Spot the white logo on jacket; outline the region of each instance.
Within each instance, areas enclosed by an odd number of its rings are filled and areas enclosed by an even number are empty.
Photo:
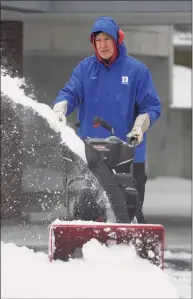
[[[128,84],[128,76],[122,76],[122,84]]]

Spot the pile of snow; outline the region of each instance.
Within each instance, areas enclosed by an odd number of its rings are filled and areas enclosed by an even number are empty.
[[[192,87],[191,80],[191,69],[187,67],[179,65],[174,65],[173,70],[173,90],[172,105],[170,105],[174,108],[192,108],[191,93],[191,85]]]
[[[6,244],[1,242],[1,292],[2,298],[175,298],[179,298],[177,290],[170,281],[168,275],[159,268],[138,257],[133,249],[123,245],[114,245],[108,248],[97,241],[93,239],[84,246],[83,251],[83,259],[76,260],[72,260],[67,263],[60,261],[49,262],[47,255],[44,253],[35,253],[31,250],[25,247],[18,247],[13,244]]]

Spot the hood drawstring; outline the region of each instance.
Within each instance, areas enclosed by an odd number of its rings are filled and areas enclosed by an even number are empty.
[[[94,48],[95,54],[97,58],[100,62],[104,64],[104,66],[108,66],[114,62],[117,58],[119,55],[118,47],[117,46],[115,41],[113,40],[114,51],[112,57],[111,55],[110,59],[106,60],[108,59],[103,59],[99,54],[96,47],[94,33],[91,38],[91,41]]]

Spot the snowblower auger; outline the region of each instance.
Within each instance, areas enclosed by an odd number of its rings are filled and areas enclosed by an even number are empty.
[[[103,120],[97,117],[94,121],[95,126],[101,125],[111,132],[111,136],[105,139],[91,138],[84,140],[88,166],[106,192],[106,193],[117,223],[112,223],[106,222],[106,213],[104,216],[104,206],[98,203],[96,194],[87,187],[81,195],[82,190],[79,191],[80,194],[71,207],[71,215],[74,208],[74,218],[69,221],[63,221],[53,222],[50,228],[49,245],[49,255],[50,261],[58,259],[66,261],[70,258],[82,257],[82,246],[89,241],[94,238],[107,245],[114,243],[119,244],[126,244],[134,246],[138,255],[143,258],[147,259],[152,263],[163,269],[164,251],[164,228],[162,225],[146,224],[133,224],[132,222],[139,211],[141,214],[141,207],[138,198],[138,193],[135,188],[135,181],[131,173],[119,173],[120,165],[127,164],[130,171],[134,155],[135,139],[129,140],[128,144],[115,137],[112,127]],[[72,199],[67,198],[68,202]],[[77,177],[77,180],[82,179]]]
[[[93,238],[106,245],[112,244],[126,244],[129,246],[134,246],[138,255],[142,258],[147,259],[155,265],[163,269],[164,265],[164,229],[162,225],[134,224],[101,223],[97,222],[76,222],[63,221],[52,223],[50,230],[49,257],[50,261],[55,260],[60,260],[67,261],[71,258],[82,258],[82,246]]]

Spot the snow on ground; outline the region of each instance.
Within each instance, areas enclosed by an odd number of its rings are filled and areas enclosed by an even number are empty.
[[[171,279],[167,273],[147,261],[137,257],[134,250],[123,245],[115,245],[109,248],[100,244],[96,240],[92,240],[83,247],[83,259],[73,260],[67,263],[60,261],[49,262],[48,257],[45,253],[35,253],[31,250],[25,247],[18,247],[13,244],[6,244],[1,242],[1,292],[2,298],[176,298],[180,298],[180,294],[178,294],[177,286]],[[183,298],[188,298],[183,293]]]
[[[166,273],[167,273],[169,280],[178,290],[180,295],[180,298],[184,299],[187,298],[189,299],[192,298],[192,293],[191,289],[192,281],[191,272],[189,271],[177,271],[169,269],[165,270],[165,272]]]
[[[188,252],[171,252],[170,250],[166,250],[164,254],[165,259],[169,259],[172,258],[170,259],[183,260],[191,260],[192,256],[192,254]]]

